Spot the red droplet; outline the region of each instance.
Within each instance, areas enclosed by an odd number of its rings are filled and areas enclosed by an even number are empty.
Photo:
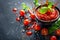
[[[31,30],[30,32],[29,30],[27,33],[26,31],[26,35],[31,36],[32,34]]]
[[[57,40],[56,36],[51,36],[50,40]]]
[[[13,12],[16,12],[17,10],[17,8],[13,8]]]
[[[16,17],[16,21],[20,21],[20,20],[19,16],[17,19]]]

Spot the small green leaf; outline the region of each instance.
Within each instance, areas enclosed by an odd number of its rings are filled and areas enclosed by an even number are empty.
[[[34,0],[33,2],[36,7],[38,7],[40,4],[39,5],[38,0]]]
[[[37,7],[41,4],[38,3],[36,3],[36,7]]]
[[[22,7],[25,11],[26,8],[26,4],[24,3],[22,3]]]
[[[39,11],[41,14],[45,14],[47,12],[48,8],[49,7],[41,7]]]
[[[38,3],[38,0],[35,0],[32,2],[37,3]]]
[[[22,6],[23,10],[26,10],[31,9],[24,3],[22,3]]]
[[[60,18],[57,20],[60,21]]]
[[[57,23],[60,27],[60,17],[57,22]]]
[[[53,2],[48,2],[48,8],[51,8],[53,4]]]

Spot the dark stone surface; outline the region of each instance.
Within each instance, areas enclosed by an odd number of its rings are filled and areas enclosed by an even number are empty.
[[[17,13],[20,14],[18,13],[21,8],[22,10],[21,3],[24,2],[28,5],[28,6],[32,8],[31,6],[32,6],[31,2],[32,4],[32,0],[0,0],[0,40],[36,40],[33,38],[38,37],[33,35],[29,37],[25,34],[25,30],[24,32],[22,32],[23,28],[23,23],[22,22],[18,23],[20,22],[16,22],[15,18],[16,18],[15,14],[12,12],[12,8],[17,7],[15,8],[19,8],[18,9]],[[40,36],[42,35],[38,36],[39,37],[42,39],[40,40],[46,40],[42,37]],[[60,3],[58,6],[59,10],[60,8]],[[60,40],[60,38],[58,38],[59,40]],[[58,0],[54,0],[56,1]],[[47,38],[47,40],[48,40],[48,39]]]

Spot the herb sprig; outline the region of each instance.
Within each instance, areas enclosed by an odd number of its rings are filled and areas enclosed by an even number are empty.
[[[48,30],[49,30],[49,34],[50,34],[59,28],[60,24],[60,17],[57,22],[52,25]]]
[[[40,5],[38,1],[39,0],[34,0],[33,2],[36,7],[38,7]]]
[[[22,6],[23,10],[26,10],[31,9],[24,3],[22,3]]]
[[[51,8],[53,4],[52,2],[48,2],[48,6],[46,7],[41,7],[39,10],[39,11],[41,14],[45,14],[48,10],[51,10],[52,12],[52,8]]]

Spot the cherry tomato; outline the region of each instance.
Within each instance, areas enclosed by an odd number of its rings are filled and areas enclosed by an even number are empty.
[[[29,19],[25,19],[24,21],[24,25],[27,26],[30,22],[30,20]]]
[[[30,32],[29,30],[27,33],[26,31],[26,35],[31,36],[32,34],[31,30]]]
[[[59,29],[57,30],[56,31],[56,35],[60,36],[60,29]]]
[[[30,14],[31,19],[35,20],[34,19],[36,18],[34,14]]]
[[[16,21],[20,21],[20,20],[19,16],[17,19],[16,17]]]
[[[41,34],[44,35],[48,35],[48,29],[47,28],[43,28],[41,31]]]
[[[17,10],[17,8],[13,8],[13,12],[16,12]]]
[[[20,10],[20,13],[19,11],[20,16],[24,16],[25,15],[25,11],[24,10]]]
[[[34,30],[39,31],[41,28],[37,23],[34,27]]]
[[[56,36],[51,36],[50,40],[57,40]]]

